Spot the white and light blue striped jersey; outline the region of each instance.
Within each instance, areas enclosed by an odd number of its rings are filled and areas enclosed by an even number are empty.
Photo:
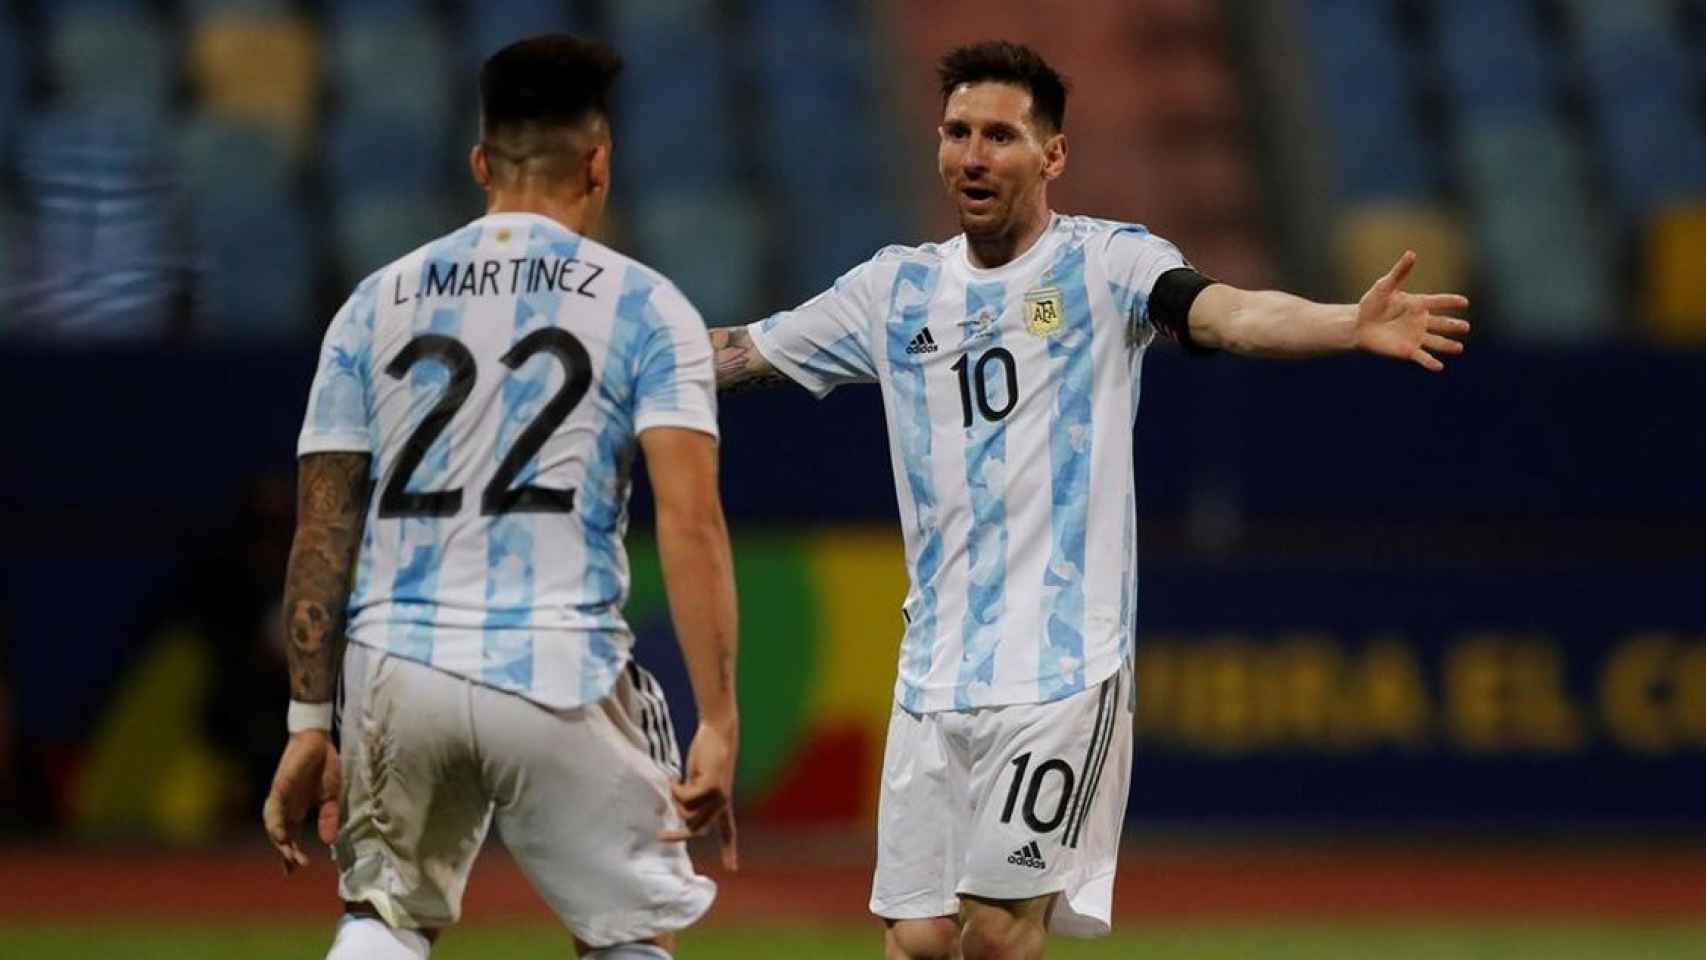
[[[963,235],[941,244],[886,248],[800,307],[749,326],[756,347],[774,366],[821,397],[840,383],[877,381],[882,389],[910,577],[896,695],[903,707],[919,712],[1050,701],[1071,695],[1112,675],[1131,651],[1136,585],[1133,437],[1143,351],[1155,336],[1146,311],[1150,293],[1161,273],[1187,265],[1175,246],[1140,227],[1081,217],[1055,216],[1039,241],[1010,264],[981,270],[969,261]]]
[[[349,451],[371,453],[374,486],[348,611],[348,639],[559,708],[596,702],[606,696],[629,657],[633,636],[621,613],[630,580],[624,544],[631,470],[641,431],[666,425],[717,434],[714,375],[706,328],[698,312],[672,284],[655,272],[540,215],[500,214],[485,217],[411,253],[364,280],[327,329],[297,452]]]

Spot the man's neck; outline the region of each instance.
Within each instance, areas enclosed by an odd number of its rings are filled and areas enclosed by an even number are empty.
[[[587,222],[588,204],[586,195],[582,194],[567,198],[538,191],[492,191],[488,198],[487,215],[507,213],[524,213],[542,216],[552,220],[578,234],[585,235],[589,226]]]
[[[1039,214],[1030,218],[1022,225],[1016,224],[1010,229],[1001,233],[982,236],[966,234],[969,254],[973,264],[982,269],[992,269],[1006,265],[1025,253],[1041,238],[1053,216],[1046,207]]]

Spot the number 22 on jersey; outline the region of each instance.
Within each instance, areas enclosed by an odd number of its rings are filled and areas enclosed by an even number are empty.
[[[592,368],[589,353],[576,337],[558,327],[537,330],[513,345],[499,360],[512,371],[541,351],[555,358],[565,368],[565,381],[505,455],[481,496],[481,514],[490,516],[511,513],[572,513],[575,489],[548,489],[530,484],[511,489],[516,478],[552,434],[582,400],[591,386]],[[450,375],[448,387],[406,441],[381,495],[378,517],[453,516],[462,507],[461,489],[409,493],[406,485],[431,447],[471,393],[477,376],[476,361],[466,346],[450,336],[431,334],[415,337],[384,369],[392,379],[401,379],[418,363],[433,359],[445,365]]]

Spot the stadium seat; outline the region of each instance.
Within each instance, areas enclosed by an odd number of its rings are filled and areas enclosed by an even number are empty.
[[[1580,36],[1629,34],[1649,36],[1673,34],[1678,25],[1676,16],[1679,4],[1673,0],[1617,0],[1611,3],[1604,0],[1562,0]]]
[[[321,6],[334,25],[356,18],[427,18],[435,16],[441,5],[435,0],[326,0]]]
[[[847,198],[863,190],[878,195],[885,179],[881,168],[887,139],[877,133],[875,64],[866,40],[864,23],[845,15],[801,34],[780,28],[790,18],[782,14],[777,22],[754,20],[750,40],[758,70],[760,164],[777,186],[797,222],[813,222],[847,206]],[[858,216],[866,222],[886,207],[882,196],[867,196]],[[863,259],[873,250],[865,230],[854,230]]]
[[[447,173],[453,158],[449,154],[443,127],[424,128],[381,114],[367,114],[345,111],[333,117],[324,134],[325,181],[334,199],[370,193],[420,193],[441,192],[447,185]]]
[[[373,270],[472,218],[478,211],[465,175],[454,181],[448,176],[453,166],[461,169],[460,152],[447,149],[445,126],[426,129],[386,116],[344,112],[334,117],[326,132],[324,178],[332,198],[332,245],[336,253],[339,283],[347,288]]]
[[[368,274],[471,219],[440,195],[392,193],[359,195],[348,198],[333,210],[332,239],[337,261],[339,291],[349,291]]]
[[[169,107],[175,79],[174,50],[165,29],[152,14],[142,10],[74,10],[60,12],[49,21],[46,47],[49,76],[60,107],[77,110],[104,110],[161,117]]]
[[[23,224],[6,199],[0,195],[0,304],[8,303],[13,289],[14,271],[21,268],[19,255],[24,248],[25,239],[22,235]],[[10,320],[0,320],[0,336],[4,336],[8,331]]]
[[[307,147],[316,119],[319,74],[317,37],[312,23],[291,14],[233,12],[214,14],[196,23],[189,38],[188,59],[196,90],[207,110],[226,117],[253,119],[276,127],[297,151]]]
[[[29,78],[24,46],[15,27],[7,17],[0,15],[0,163],[9,155],[12,135],[18,123],[24,107]]]
[[[762,225],[752,198],[733,191],[675,190],[653,189],[633,203],[629,225],[634,248],[643,260],[672,279],[700,310],[709,325],[756,320],[762,273],[763,251]]]
[[[314,230],[293,194],[253,195],[223,208],[217,218],[197,223],[190,287],[197,335],[210,339],[294,339],[309,333],[325,318],[314,315],[319,287]]]
[[[733,81],[725,38],[714,28],[694,30],[689,23],[657,25],[621,22],[612,25],[611,40],[626,55],[629,66],[616,90],[619,142],[615,155],[619,175],[642,191],[664,186],[722,189],[735,179],[740,138],[732,133],[737,128],[730,103]]]
[[[1706,198],[1706,128],[1698,111],[1678,108],[1691,100],[1694,87],[1683,46],[1670,33],[1638,33],[1639,23],[1627,25],[1627,29],[1597,28],[1598,20],[1584,19],[1578,32],[1591,113],[1604,150],[1608,178],[1615,198],[1624,214],[1640,218],[1664,205],[1686,200]]]
[[[440,127],[451,120],[455,102],[452,83],[461,73],[436,19],[397,19],[364,12],[330,20],[331,33],[328,39],[331,83],[341,109],[384,115],[422,126]]]
[[[1470,241],[1459,219],[1443,207],[1417,204],[1371,203],[1348,208],[1340,214],[1333,231],[1333,258],[1338,281],[1337,294],[1347,302],[1355,302],[1377,278],[1385,274],[1406,249],[1414,250],[1419,257],[1405,289],[1415,292],[1464,292],[1470,290]]]
[[[1514,338],[1537,342],[1585,341],[1615,335],[1618,318],[1612,284],[1614,239],[1591,208],[1586,190],[1587,162],[1579,145],[1555,123],[1492,126],[1468,131],[1460,140],[1462,175],[1475,224],[1479,267],[1492,294],[1495,314],[1505,322],[1504,332]]]
[[[207,338],[278,339],[298,337],[311,330],[318,283],[312,228],[298,193],[297,168],[287,143],[275,128],[253,121],[229,121],[213,115],[187,119],[176,132],[177,162],[189,207],[192,250],[189,260],[191,302],[197,333]]]
[[[714,29],[720,18],[718,0],[622,0],[604,5],[605,23],[613,34],[631,30],[673,29],[683,31]],[[754,17],[763,17],[764,11],[754,10]]]
[[[252,121],[228,120],[215,116],[202,116],[189,119],[180,125],[175,136],[178,170],[189,189],[192,203],[201,195],[217,198],[209,204],[217,204],[249,192],[276,193],[289,189],[296,169],[287,144],[273,128]]]
[[[190,20],[199,20],[210,16],[234,13],[277,15],[290,12],[297,4],[292,0],[186,0],[181,5]]]
[[[871,183],[877,176],[881,140],[875,136],[875,125],[863,110],[812,109],[813,104],[823,102],[803,93],[786,93],[775,89],[767,100],[760,128],[760,163],[788,197],[828,201],[834,194]]]
[[[748,21],[755,30],[765,31],[780,36],[792,36],[808,41],[816,35],[832,35],[862,28],[859,24],[851,22],[858,17],[858,6],[837,0],[751,0],[746,5],[749,11]]]
[[[1647,317],[1652,334],[1659,339],[1670,342],[1697,344],[1706,343],[1706,243],[1706,202],[1696,202],[1661,210],[1655,215],[1645,237],[1644,282],[1648,307]]]
[[[1317,101],[1330,126],[1333,143],[1332,163],[1339,194],[1349,201],[1400,199],[1422,202],[1436,194],[1442,178],[1437,145],[1424,135],[1414,112],[1409,72],[1414,63],[1408,46],[1400,41],[1391,5],[1357,0],[1309,0],[1303,6],[1309,47],[1314,51]]]
[[[557,32],[583,33],[586,24],[577,14],[576,5],[562,0],[506,0],[500,3],[465,4],[465,35],[471,44],[469,61],[475,66],[496,51],[520,39],[542,33]],[[612,3],[612,8],[625,4]]]
[[[1560,86],[1556,65],[1549,56],[1531,5],[1513,0],[1435,0],[1434,9],[1438,58],[1451,108],[1456,115],[1470,123],[1530,122],[1549,113]]]
[[[173,226],[174,185],[160,130],[147,117],[58,112],[32,117],[23,130],[18,150],[19,196],[31,204],[32,224],[29,279],[17,289],[22,324],[52,335],[78,339],[143,338],[161,335],[170,321],[173,298],[181,291],[183,238]]]

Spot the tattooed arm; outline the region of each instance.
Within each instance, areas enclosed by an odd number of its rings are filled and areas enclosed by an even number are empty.
[[[713,349],[718,390],[725,393],[789,383],[790,379],[775,368],[756,348],[746,327],[713,328],[709,333]]]
[[[316,453],[303,456],[299,464],[297,522],[286,578],[284,605],[291,700],[318,703],[331,701],[341,657],[347,603],[365,517],[370,456],[357,453]]]
[[[343,648],[346,607],[364,523],[370,456],[362,453],[327,452],[304,454],[299,463],[297,524],[286,577],[285,618],[291,701],[330,707]],[[320,841],[331,844],[339,827],[340,761],[328,731],[315,722],[292,730],[263,807],[263,825],[288,874],[309,861],[293,834],[310,811],[315,811]]]

